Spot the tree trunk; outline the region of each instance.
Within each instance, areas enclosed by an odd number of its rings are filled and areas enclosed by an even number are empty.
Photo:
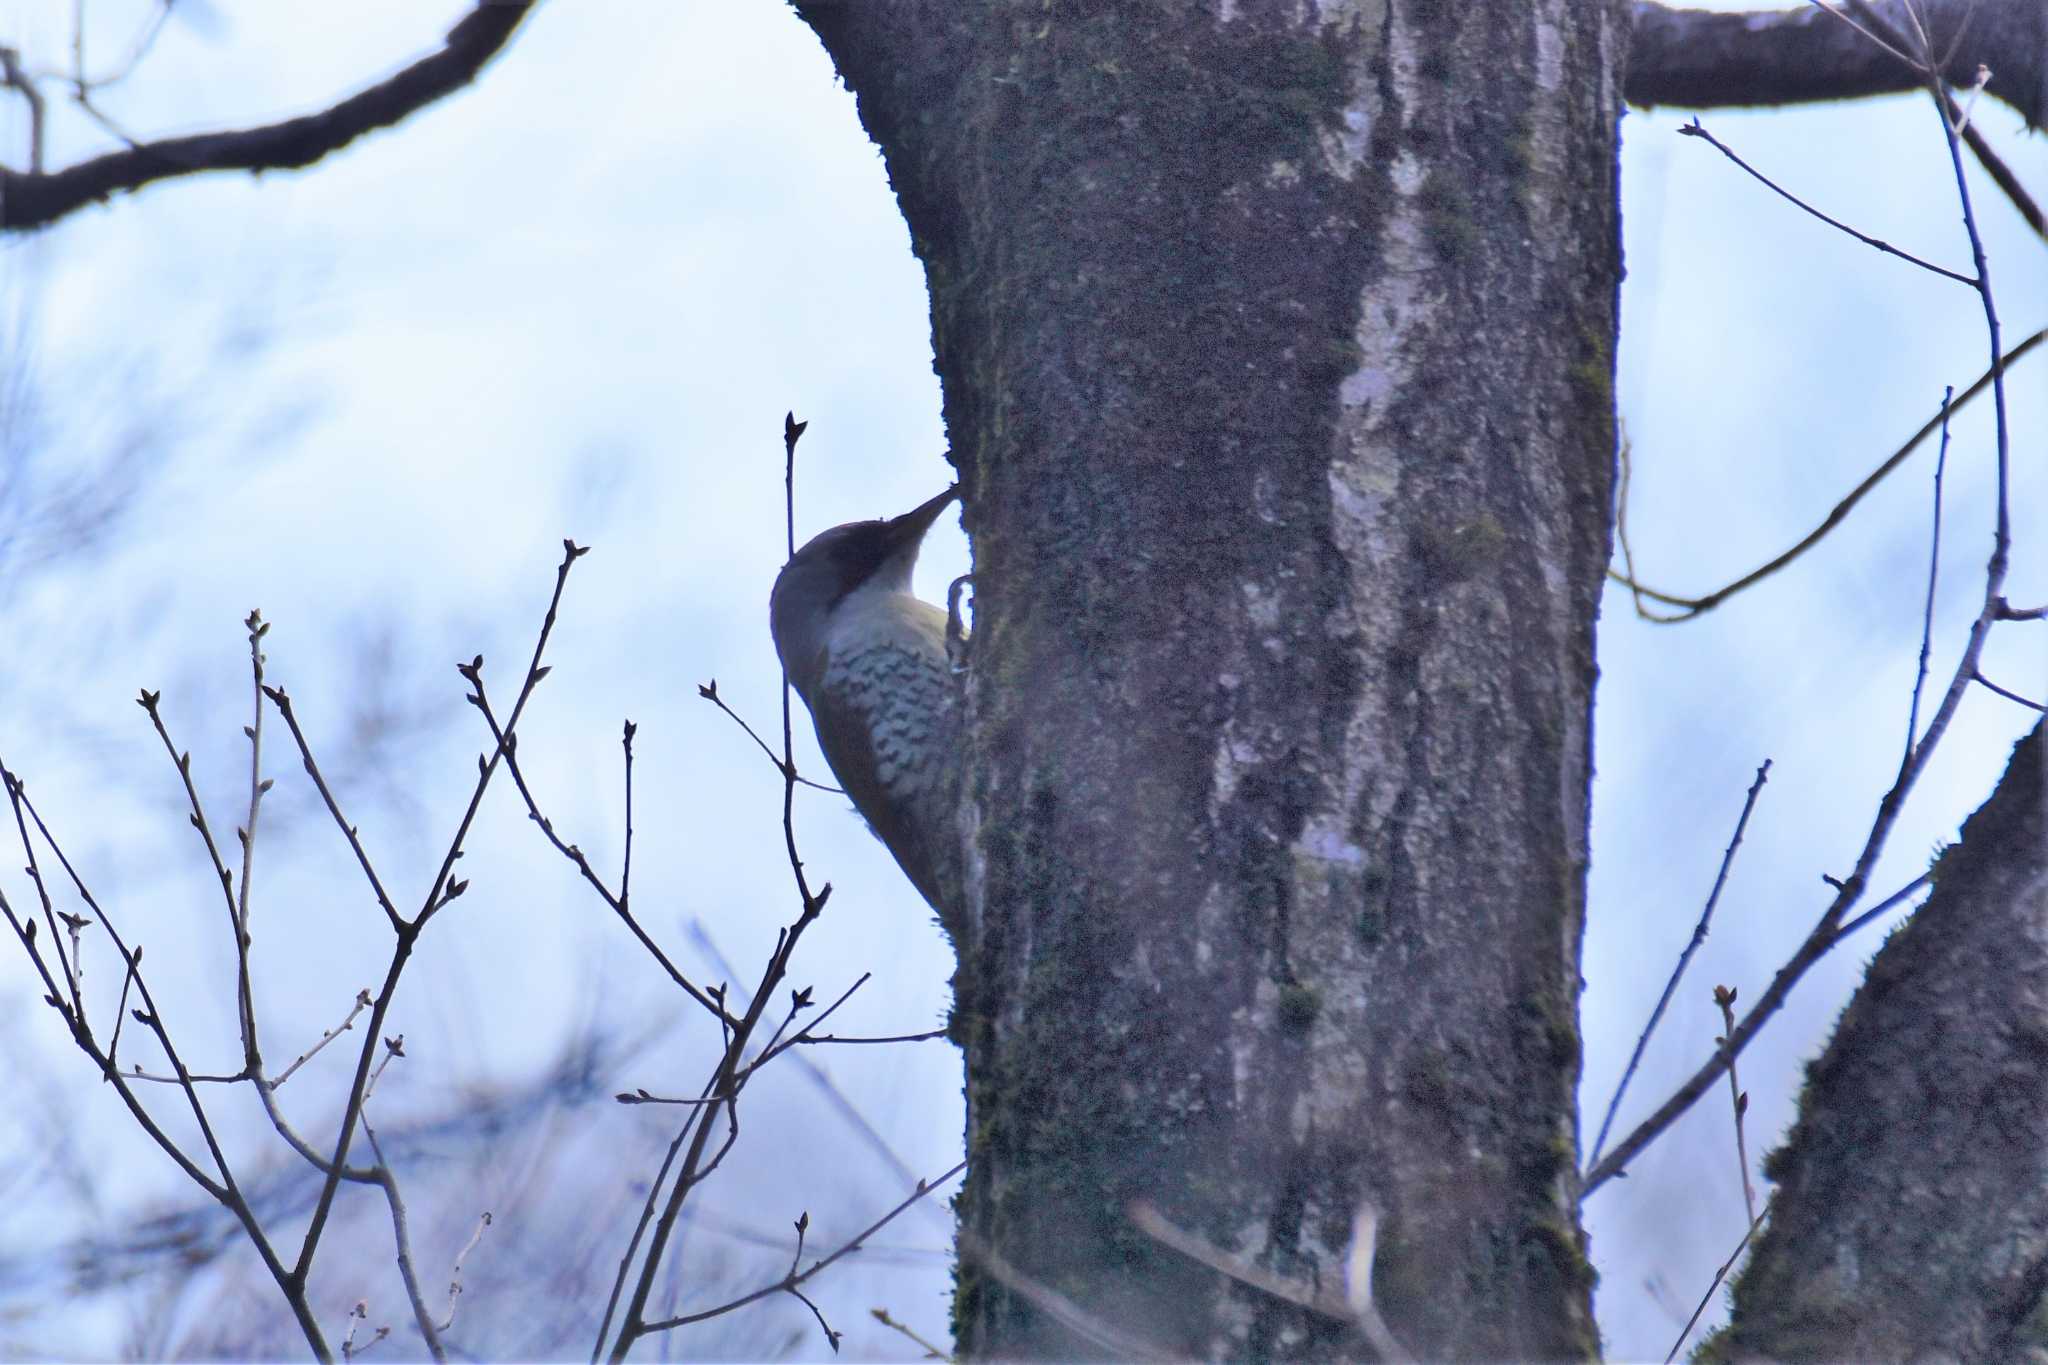
[[[885,157],[931,287],[936,357],[976,561],[970,775],[974,883],[955,1026],[967,1049],[969,1126],[956,1332],[966,1354],[1069,1356],[1151,1350],[1225,1357],[1365,1355],[1354,1326],[1298,1308],[1164,1247],[1129,1221],[1141,1198],[1221,1252],[1339,1297],[1358,1206],[1380,1209],[1376,1299],[1398,1337],[1430,1357],[1582,1357],[1597,1348],[1574,1186],[1578,968],[1588,799],[1594,619],[1608,548],[1618,254],[1614,142],[1627,6],[1569,0],[1304,7],[1275,3],[1087,6],[933,0],[884,6],[804,4]]]
[[[2026,1360],[2048,1349],[2048,929],[2048,817],[2044,817],[2044,740],[2039,726],[2016,750],[2003,782],[1936,865],[1936,892],[1885,945],[1822,1058],[1810,1068],[1799,1121],[1765,1170],[1778,1185],[1770,1223],[1737,1287],[1732,1325],[1716,1342],[1717,1358]]]

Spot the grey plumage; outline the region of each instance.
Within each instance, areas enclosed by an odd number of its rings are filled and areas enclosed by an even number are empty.
[[[956,692],[946,653],[947,612],[911,595],[911,577],[925,533],[958,492],[953,487],[900,517],[835,526],[804,545],[780,572],[771,597],[771,631],[785,671],[812,715],[821,748],[839,784],[956,941],[961,924],[961,873],[957,811],[960,765]]]

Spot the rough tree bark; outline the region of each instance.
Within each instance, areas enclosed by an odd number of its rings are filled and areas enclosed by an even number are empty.
[[[1925,906],[1886,943],[1822,1057],[1810,1069],[1799,1121],[1765,1168],[1778,1187],[1768,1228],[1737,1286],[1732,1323],[1711,1348],[1714,1359],[1843,1360],[1919,1359],[2028,1360],[2048,1350],[2048,939],[2048,816],[2044,816],[2044,738],[2039,726],[2014,752],[2005,780],[1938,863],[1935,892]]]
[[[1239,1285],[1147,1239],[1126,1216],[1140,1197],[1220,1249],[1337,1293],[1357,1207],[1382,1209],[1376,1290],[1394,1331],[1427,1356],[1545,1358],[1594,1352],[1589,1270],[1574,1210],[1576,1011],[1588,792],[1593,620],[1607,553],[1618,254],[1614,149],[1626,7],[1584,3],[1094,6],[936,1],[880,7],[804,4],[883,152],[931,285],[937,362],[977,560],[971,775],[979,887],[960,976],[956,1031],[967,1049],[970,1160],[955,1328],[965,1353],[1069,1357],[1140,1345],[1212,1357],[1362,1355],[1354,1330]],[[1054,1322],[1043,1289],[1078,1306]]]

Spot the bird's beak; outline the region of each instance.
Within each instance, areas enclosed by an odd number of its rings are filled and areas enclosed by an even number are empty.
[[[890,519],[888,523],[891,539],[897,543],[920,540],[938,517],[958,497],[958,484],[953,484],[942,492],[910,511]]]

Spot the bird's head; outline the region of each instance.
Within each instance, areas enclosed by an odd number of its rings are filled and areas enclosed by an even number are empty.
[[[821,665],[819,657],[832,613],[856,593],[908,593],[923,537],[939,515],[959,494],[957,484],[910,511],[892,518],[845,523],[822,532],[800,548],[779,573],[771,595],[771,629],[777,651],[800,694],[809,697],[809,686]]]

